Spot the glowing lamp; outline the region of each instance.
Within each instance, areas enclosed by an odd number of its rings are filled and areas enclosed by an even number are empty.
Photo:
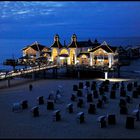
[[[108,72],[105,72],[105,80],[109,79],[108,78]]]

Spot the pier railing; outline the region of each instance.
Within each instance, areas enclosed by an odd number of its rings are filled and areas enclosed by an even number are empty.
[[[43,65],[41,66],[36,66],[24,69],[22,69],[15,71],[10,71],[4,74],[0,75],[0,80],[3,80],[9,78],[13,78],[14,77],[23,75],[31,73],[40,71],[50,69],[56,68],[58,66],[56,65],[49,65],[45,66],[47,65]]]

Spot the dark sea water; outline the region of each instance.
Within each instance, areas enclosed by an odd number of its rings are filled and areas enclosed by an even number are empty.
[[[53,42],[53,38],[49,39],[45,38],[47,39],[0,39],[0,69],[11,69],[11,67],[5,66],[2,65],[3,61],[6,59],[14,58],[18,58],[22,56],[22,48],[27,47],[25,46],[30,45],[36,41],[37,41],[41,44],[50,47],[50,46]],[[135,45],[140,45],[140,37],[118,38],[100,37],[96,37],[96,38],[101,44],[104,40],[105,41],[110,45],[114,46],[118,46],[127,47],[128,45],[137,46]],[[89,38],[78,38],[79,42],[81,40],[88,40]],[[68,44],[70,43],[70,39],[69,37],[66,41],[66,44]],[[61,37],[60,41],[62,44],[64,43],[64,39],[62,38]],[[90,39],[94,41],[95,38],[90,38]]]

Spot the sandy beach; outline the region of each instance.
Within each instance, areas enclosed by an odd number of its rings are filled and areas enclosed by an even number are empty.
[[[116,99],[110,99],[110,91],[111,85],[115,82],[119,82],[124,81],[126,85],[126,83],[136,81],[140,84],[140,77],[138,73],[135,73],[131,70],[139,70],[139,61],[136,61],[133,66],[125,67],[121,68],[122,72],[124,78],[110,78],[110,85],[109,92],[104,92],[108,98],[109,102],[105,104],[103,109],[97,108],[97,114],[88,114],[88,109],[89,103],[86,102],[86,97],[84,97],[85,101],[85,106],[82,108],[77,107],[77,103],[70,100],[71,95],[74,91],[73,90],[73,85],[82,82],[85,84],[86,81],[96,81],[99,87],[100,83],[105,79],[86,79],[82,80],[78,79],[48,79],[32,81],[33,80],[17,79],[13,80],[10,88],[5,88],[6,82],[8,81],[1,81],[0,86],[1,87],[0,92],[0,107],[1,105],[0,114],[0,138],[107,138],[133,138],[140,139],[140,121],[134,121],[134,129],[126,129],[125,126],[127,116],[132,115],[133,111],[140,102],[140,96],[137,98],[133,98],[133,104],[127,104],[128,110],[128,114],[124,115],[120,114],[119,105],[120,98],[119,88],[116,92]],[[48,95],[53,91],[55,94],[60,84],[63,88],[62,99],[63,103],[54,103],[54,110],[47,110],[47,101]],[[105,128],[101,128],[98,121],[98,117],[103,115],[107,116],[109,114],[116,114],[116,125],[109,125]],[[28,103],[28,109],[26,109],[21,112],[12,112],[13,103],[19,102],[27,99]],[[53,112],[58,109],[60,110],[62,119],[58,122],[53,122]],[[77,120],[77,113],[82,111],[85,115],[85,122],[81,125]],[[31,111],[34,106],[38,106],[40,115],[39,117],[33,117]],[[66,108],[69,103],[73,103],[74,111],[71,115],[66,109]],[[45,100],[45,104],[41,105],[38,105],[37,98],[39,96],[43,96]],[[29,85],[31,82],[33,86],[33,90],[29,92]],[[97,99],[93,99],[93,103],[97,105]],[[127,95],[132,95],[133,92],[127,91]],[[124,72],[128,70],[130,72]]]
[[[97,109],[97,114],[88,114],[88,104],[86,101],[85,107],[81,108],[77,108],[77,103],[70,100],[71,95],[73,92],[72,88],[73,84],[77,84],[81,81],[85,82],[86,80],[54,80],[56,79],[51,80],[42,80],[31,82],[33,85],[33,91],[29,91],[28,87],[29,83],[5,89],[0,89],[0,107],[1,105],[0,114],[0,122],[1,126],[0,129],[0,138],[140,138],[140,121],[135,121],[135,129],[126,129],[125,127],[126,115],[121,115],[119,112],[119,102],[120,96],[118,91],[115,99],[109,99],[109,103],[105,104],[103,109]],[[60,122],[53,122],[53,110],[47,110],[47,106],[46,104],[48,95],[52,91],[56,92],[57,88],[60,84],[63,88],[63,95],[62,97],[63,103],[55,103],[55,110],[60,108],[62,119]],[[112,113],[116,115],[116,125],[109,125],[105,128],[100,128],[100,124],[97,120],[99,116],[103,115],[112,114]],[[22,111],[18,113],[12,111],[12,107],[13,103],[22,101],[23,100],[28,100],[29,108]],[[140,103],[140,97],[133,100],[133,104],[128,104],[129,115],[135,109],[137,104]],[[85,123],[81,124],[77,121],[76,116],[79,111],[83,111],[85,114]],[[31,113],[31,108],[37,105],[39,106],[40,117],[34,118]],[[74,107],[74,113],[70,114],[67,112],[66,107],[68,103],[73,103]],[[45,105],[38,105],[37,98],[39,96],[44,96],[45,100]],[[100,79],[96,80],[98,84],[102,82]],[[93,103],[97,103],[97,99],[94,99]],[[109,97],[109,93],[105,94]],[[92,79],[87,81],[93,81]],[[129,91],[128,94],[132,94]]]

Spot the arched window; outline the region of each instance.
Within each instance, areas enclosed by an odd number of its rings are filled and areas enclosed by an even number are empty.
[[[86,59],[88,57],[84,54],[80,56],[82,57],[80,58]]]
[[[60,51],[60,55],[63,54],[68,54],[68,50],[67,49],[63,49]]]

